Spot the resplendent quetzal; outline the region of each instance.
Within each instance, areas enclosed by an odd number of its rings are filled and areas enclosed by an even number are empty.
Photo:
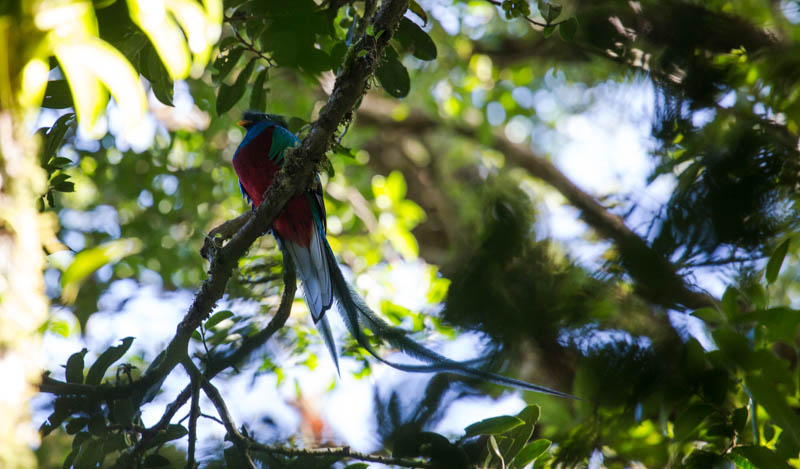
[[[574,396],[523,381],[491,373],[445,357],[409,339],[405,332],[390,325],[376,315],[348,285],[326,239],[326,215],[321,186],[317,183],[313,189],[291,198],[273,223],[272,231],[282,251],[294,264],[301,280],[307,305],[338,370],[337,351],[325,313],[335,300],[344,323],[359,345],[380,361],[396,369],[413,372],[431,372],[446,371],[499,384],[537,392],[566,397]],[[288,129],[286,122],[279,116],[247,111],[241,123],[248,131],[234,154],[233,163],[244,197],[256,208],[263,200],[263,195],[283,163],[286,150],[300,142]],[[362,326],[368,327],[378,339],[425,363],[418,365],[395,363],[382,358],[376,351],[363,331]]]

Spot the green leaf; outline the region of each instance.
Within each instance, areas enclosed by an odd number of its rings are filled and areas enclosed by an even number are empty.
[[[238,468],[247,467],[247,463],[238,448],[234,445],[230,445],[224,449],[223,454],[225,462],[228,468]]]
[[[533,404],[527,406],[517,414],[517,417],[529,424],[536,424],[540,418],[541,412],[541,407],[537,404]]]
[[[68,158],[60,157],[53,157],[47,164],[46,169],[51,170],[63,169],[66,166],[72,164],[72,160]]]
[[[556,20],[561,13],[563,8],[560,4],[551,3],[546,0],[538,0],[538,6],[540,13],[548,24]]]
[[[109,347],[107,350],[102,353],[88,371],[86,378],[86,384],[95,385],[99,385],[107,369],[124,355],[130,347],[134,339],[133,337],[127,337],[121,340],[123,341],[121,345]]]
[[[52,332],[62,337],[67,338],[69,335],[69,325],[66,321],[58,320],[50,320],[47,324],[47,330]]]
[[[547,25],[543,30],[543,36],[546,40],[548,38],[552,35],[556,28],[556,26],[551,25]]]
[[[730,383],[729,375],[727,371],[723,369],[713,369],[704,373],[700,382],[703,394],[712,404],[721,405],[726,397]]]
[[[103,446],[103,442],[95,437],[84,442],[80,445],[80,449],[74,460],[73,465],[74,469],[95,469],[100,466],[104,458]]]
[[[385,49],[384,59],[376,71],[376,77],[383,88],[393,97],[400,98],[407,96],[410,90],[410,78],[408,72],[403,64],[399,61],[397,52],[390,46]]]
[[[338,70],[342,65],[347,52],[347,45],[344,41],[340,41],[334,44],[329,53],[331,62],[331,65],[334,70]]]
[[[249,105],[250,109],[262,112],[266,110],[266,103],[267,91],[265,84],[268,78],[268,69],[264,68],[256,77],[255,81],[252,88]]]
[[[147,456],[144,460],[143,465],[144,468],[168,468],[172,467],[171,462],[165,457],[161,455],[157,454],[152,454]]]
[[[113,401],[112,408],[112,413],[115,423],[127,427],[132,423],[136,412],[132,402],[130,398],[121,398]]]
[[[211,329],[222,321],[229,318],[234,316],[233,312],[229,310],[224,310],[218,312],[214,314],[206,321],[205,325],[206,329]]]
[[[695,469],[724,468],[728,466],[727,461],[723,458],[714,452],[699,449],[695,449],[684,462],[681,467],[688,469]]]
[[[696,317],[711,325],[715,325],[723,323],[727,320],[725,317],[718,309],[709,307],[705,307],[694,311],[691,315]]]
[[[789,248],[791,237],[779,245],[777,249],[771,255],[766,268],[765,277],[769,284],[774,283],[777,278],[779,272]]]
[[[167,429],[165,435],[166,441],[170,441],[181,438],[188,434],[188,430],[184,426],[177,424],[170,424]]]
[[[427,25],[428,19],[427,15],[425,12],[416,0],[410,0],[409,5],[409,10],[411,11],[423,21],[423,25]]]
[[[747,445],[734,447],[731,451],[732,454],[738,455],[743,457],[752,464],[752,467],[757,468],[784,469],[789,469],[792,467],[784,460],[774,452],[768,448],[763,446]]]
[[[73,450],[68,454],[63,463],[62,468],[63,469],[69,469],[73,467],[73,463],[78,453],[77,451]]]
[[[734,287],[729,286],[724,293],[721,302],[721,306],[722,310],[730,320],[738,316],[740,311],[738,302],[739,296],[739,291]]]
[[[60,148],[68,134],[75,129],[76,120],[74,113],[67,113],[57,119],[56,121],[46,134],[45,138],[43,160],[47,161],[56,156],[57,150]]]
[[[546,452],[551,445],[551,441],[547,439],[537,439],[524,447],[517,455],[513,462],[515,467],[522,468]]]
[[[737,365],[748,369],[752,363],[752,350],[749,342],[747,338],[727,327],[722,327],[712,332],[712,336],[716,344],[727,359]]]
[[[328,53],[322,50],[312,47],[305,50],[297,59],[297,63],[300,68],[307,72],[315,75],[331,69],[332,65],[332,60]]]
[[[748,408],[744,406],[739,408],[735,409],[731,416],[732,425],[737,434],[741,434],[745,427],[747,421],[748,415]]]
[[[218,56],[214,63],[214,67],[217,71],[216,75],[212,76],[217,83],[222,83],[239,61],[242,56],[245,49],[241,47],[237,47],[232,49],[228,50],[227,54]]]
[[[75,189],[74,182],[62,181],[54,186],[54,190],[61,192],[74,192]]]
[[[695,434],[697,430],[707,417],[711,415],[714,411],[712,406],[705,404],[694,404],[685,410],[679,413],[676,419],[673,432],[676,441],[682,441],[687,440]]]
[[[56,174],[51,178],[49,182],[51,186],[55,186],[64,182],[68,180],[70,177],[67,173],[63,173],[61,172]]]
[[[97,125],[99,117],[103,113],[108,102],[108,92],[110,91],[123,116],[123,132],[132,132],[142,121],[146,113],[147,101],[138,73],[122,53],[103,40],[93,36],[87,36],[79,40],[59,42],[55,49],[55,54],[71,89],[79,125],[89,137],[101,138],[105,128]]]
[[[305,126],[309,124],[307,121],[301,118],[297,117],[291,117],[288,122],[288,127],[290,131],[296,134]]]
[[[145,50],[145,58],[142,73],[149,81],[154,95],[159,101],[168,106],[173,106],[174,84],[167,70],[162,63],[154,49],[148,46]]]
[[[256,59],[251,59],[250,61],[240,73],[237,77],[233,85],[221,84],[216,101],[216,109],[217,115],[221,115],[230,110],[243,96],[249,79],[254,69],[256,63]]]
[[[573,16],[560,24],[559,25],[559,33],[562,39],[566,41],[572,41],[578,29],[578,23],[577,18]]]
[[[478,435],[501,434],[513,429],[525,423],[524,421],[517,417],[511,416],[499,416],[497,417],[488,418],[468,426],[465,430],[465,438],[466,438]]]
[[[190,71],[191,57],[185,34],[175,20],[175,16],[169,14],[166,7],[169,2],[161,2],[153,3],[146,0],[128,0],[128,10],[131,18],[134,22],[149,38],[172,79],[177,80],[186,77]]]
[[[800,420],[793,410],[787,403],[785,395],[777,390],[776,387],[766,382],[763,378],[757,376],[749,375],[746,378],[746,384],[753,398],[757,404],[764,407],[774,422],[783,429],[784,434],[791,438],[796,446],[800,444]]]
[[[88,427],[89,432],[93,435],[98,437],[103,436],[108,432],[108,427],[107,427],[105,418],[103,414],[98,412],[94,414],[89,418]]]
[[[757,322],[766,327],[767,332],[767,336],[773,340],[783,340],[791,344],[795,339],[798,326],[800,322],[800,311],[786,307],[776,307],[763,310],[758,310],[753,313],[753,317]]]
[[[524,421],[526,424],[517,427],[506,433],[507,439],[501,446],[501,450],[506,459],[510,460],[516,457],[520,451],[524,448],[533,435],[535,425],[540,416],[541,410],[539,406],[534,404],[528,406],[518,413],[517,417]]]
[[[68,83],[65,79],[48,81],[45,91],[42,107],[53,109],[64,109],[72,107],[74,104]]]
[[[437,57],[437,50],[435,44],[428,34],[419,26],[407,18],[402,18],[394,37],[398,40],[405,50],[409,50],[417,58],[428,61],[433,60]]]
[[[84,369],[84,358],[88,350],[84,347],[81,351],[73,354],[68,358],[66,366],[66,381],[69,383],[73,383],[82,384],[84,377],[83,373]]]
[[[142,248],[142,242],[135,238],[115,240],[96,247],[84,250],[77,254],[61,276],[62,299],[67,303],[71,303],[75,301],[81,285],[88,276],[104,265],[116,262],[125,257],[139,252]]]
[[[65,428],[67,434],[73,435],[79,432],[84,428],[85,428],[89,421],[89,419],[85,417],[76,417],[71,419],[66,425]]]

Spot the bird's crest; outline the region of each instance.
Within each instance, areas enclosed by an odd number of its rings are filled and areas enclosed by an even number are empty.
[[[243,119],[238,123],[247,129],[262,121],[272,122],[288,130],[288,123],[285,117],[281,115],[275,114],[263,113],[255,111],[246,111],[243,115]]]

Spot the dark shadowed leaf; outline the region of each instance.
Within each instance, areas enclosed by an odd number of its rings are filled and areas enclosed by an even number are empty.
[[[145,55],[142,73],[150,81],[151,89],[155,97],[162,103],[168,106],[173,106],[174,84],[167,70],[155,51],[152,47],[147,47],[144,53]]]
[[[437,56],[437,50],[435,44],[428,34],[419,26],[407,18],[403,18],[394,37],[398,40],[405,50],[411,51],[414,56],[422,60],[434,60]]]
[[[333,45],[330,51],[329,56],[330,54],[331,65],[334,70],[338,70],[341,66],[343,62],[345,56],[347,52],[347,45],[344,41],[340,41]]]
[[[777,249],[771,255],[767,264],[765,276],[768,283],[773,283],[777,278],[779,272],[789,248],[790,239],[787,239],[779,245]]]
[[[182,425],[178,424],[170,424],[168,428],[159,432],[150,442],[149,447],[154,447],[166,443],[166,442],[178,439],[188,434],[188,430]]]
[[[85,417],[77,417],[72,419],[66,424],[65,429],[68,435],[72,435],[77,433],[84,429],[88,423],[89,419]]]
[[[788,469],[792,467],[774,452],[768,448],[763,446],[747,445],[734,447],[731,451],[732,454],[742,456],[755,468]]]
[[[124,355],[130,347],[134,339],[133,337],[127,337],[122,340],[122,344],[117,346],[112,346],[102,353],[88,371],[86,378],[86,384],[95,385],[99,384],[104,376],[107,369]]]
[[[56,121],[46,134],[45,140],[43,157],[44,161],[49,161],[49,159],[55,156],[57,151],[62,145],[69,132],[74,131],[76,124],[75,113],[67,113],[57,119]]]
[[[562,39],[566,41],[572,41],[578,29],[578,20],[574,16],[559,25],[559,33]]]
[[[135,410],[130,398],[123,398],[113,401],[112,413],[115,423],[120,425],[127,426],[131,424],[135,415]]]
[[[219,83],[223,82],[239,61],[245,49],[241,47],[234,47],[236,48],[229,49],[225,55],[221,55],[214,61],[214,67],[217,71],[217,74],[213,78]]]
[[[732,424],[734,429],[737,433],[741,433],[744,429],[747,421],[748,415],[748,411],[747,407],[741,407],[734,410],[731,417]]]
[[[266,110],[266,105],[267,91],[265,84],[268,78],[268,70],[266,67],[257,75],[252,88],[249,106],[250,109],[262,112]]]
[[[746,379],[746,383],[756,403],[764,407],[776,424],[780,426],[787,435],[796,445],[800,444],[800,419],[787,402],[787,397],[772,385],[759,376],[748,375]]]
[[[218,115],[223,114],[231,109],[243,96],[249,79],[254,69],[257,60],[252,58],[249,62],[237,77],[233,85],[221,84],[218,93],[216,104],[216,111]]]
[[[674,436],[676,440],[683,441],[693,436],[703,421],[715,411],[712,406],[705,404],[694,404],[679,413],[676,419],[674,429]]]
[[[400,62],[396,51],[390,46],[385,49],[386,51],[382,62],[376,72],[376,76],[381,85],[392,97],[401,98],[407,96],[410,90],[410,78],[404,65]]]
[[[66,80],[63,79],[59,80],[52,80],[47,83],[45,94],[41,107],[55,109],[63,109],[72,107],[73,105],[72,95]]]
[[[65,374],[67,382],[82,384],[84,377],[83,373],[84,367],[84,358],[88,350],[85,347],[82,351],[72,354],[67,361]]]
[[[161,455],[157,454],[153,454],[146,457],[143,463],[143,468],[150,468],[154,469],[161,468],[167,468],[172,467],[171,462],[165,457]]]
[[[100,465],[104,458],[103,445],[102,440],[92,438],[84,442],[80,445],[80,449],[72,464],[75,469],[95,469]]]

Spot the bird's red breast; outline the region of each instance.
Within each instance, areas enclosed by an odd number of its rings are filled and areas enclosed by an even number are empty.
[[[268,157],[271,148],[274,125],[262,131],[248,144],[239,148],[233,161],[233,165],[239,179],[245,191],[252,201],[254,206],[260,205],[263,200],[263,194],[272,183],[275,175],[281,167]],[[303,194],[291,198],[273,224],[274,231],[282,238],[305,247],[309,246],[311,239],[311,230],[313,226],[313,217],[309,200],[307,195]]]

